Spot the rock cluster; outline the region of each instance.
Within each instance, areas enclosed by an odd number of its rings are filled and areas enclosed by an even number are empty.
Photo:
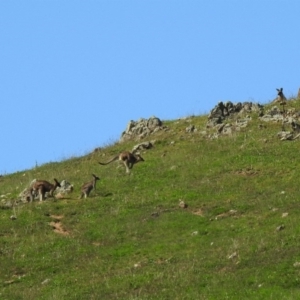
[[[55,192],[56,192],[56,198],[64,198],[65,195],[70,193],[73,192],[74,186],[72,184],[65,180],[62,180],[60,184],[61,186],[62,187],[58,187]]]
[[[241,103],[241,102],[234,104],[229,101],[224,103],[223,102],[219,102],[211,111],[208,117],[207,127],[213,127],[224,122],[227,119],[238,114],[248,114],[252,112],[257,112],[261,115],[263,115],[263,106],[259,104],[256,104],[251,102],[247,102]]]
[[[284,112],[280,110],[277,106],[272,106],[267,112],[266,110],[266,114],[260,117],[260,120],[266,122],[274,122],[281,123],[282,125],[282,131],[278,132],[277,135],[279,139],[283,141],[286,140],[294,140],[300,137],[300,126],[298,123],[300,120],[300,112],[295,110],[296,109],[288,109],[288,110]],[[286,130],[287,125],[288,126],[289,126],[291,130]]]
[[[160,119],[154,116],[147,119],[141,118],[140,120],[136,121],[131,120],[128,124],[126,129],[121,135],[121,137],[119,141],[121,143],[130,140],[135,140],[142,139],[149,135],[158,131],[166,128]]]
[[[155,142],[156,141],[146,141],[141,143],[140,143],[134,146],[132,150],[132,153],[134,153],[140,150],[145,150],[145,149],[147,150],[152,148]]]
[[[252,120],[250,115],[252,112],[256,112],[260,115],[263,115],[263,106],[259,104],[248,102],[234,104],[230,101],[225,103],[219,102],[210,112],[206,126],[208,128],[217,128],[216,132],[208,136],[212,139],[218,138],[221,135],[230,135],[235,132],[240,130],[242,128],[247,126],[248,122]]]
[[[33,180],[32,180],[28,187],[27,187],[20,193],[18,197],[18,201],[20,201],[24,203],[26,203],[30,201],[31,194],[30,187],[35,183],[36,179],[35,179]]]
[[[219,102],[210,112],[206,126],[208,128],[216,128],[216,132],[208,136],[211,138],[217,138],[221,135],[229,135],[236,131],[238,131],[242,128],[247,126],[248,122],[251,121],[251,112],[257,112],[261,121],[268,122],[277,122],[282,124],[282,131],[278,132],[277,135],[281,140],[293,140],[300,137],[300,125],[297,123],[300,122],[300,112],[293,109],[284,110],[284,108],[275,105],[265,112],[263,106],[259,104],[255,104],[251,102],[247,102],[234,104],[231,102]],[[286,125],[291,127],[290,131],[286,131]],[[247,117],[244,117],[245,113]]]

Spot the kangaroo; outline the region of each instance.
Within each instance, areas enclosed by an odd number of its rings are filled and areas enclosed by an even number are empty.
[[[97,162],[101,165],[106,165],[114,161],[118,160],[124,163],[126,169],[126,173],[130,173],[130,169],[132,169],[133,165],[141,161],[145,161],[144,160],[139,154],[134,154],[128,151],[125,151],[115,156],[110,160],[105,163]]]
[[[57,187],[61,187],[60,183],[54,177],[54,184],[49,183],[48,181],[42,180],[38,180],[34,182],[30,189],[30,202],[34,201],[33,200],[33,195],[37,193],[39,194],[40,201],[44,200],[45,198],[45,193],[48,192],[49,194],[49,196],[53,197],[53,193]]]
[[[280,104],[281,105],[283,106],[283,113],[285,113],[285,111],[284,107],[286,104],[286,98],[284,94],[283,93],[283,88],[279,88],[281,89],[276,89],[278,93],[278,96],[277,100]]]
[[[93,179],[93,180],[82,185],[81,190],[81,194],[80,199],[82,199],[83,195],[86,199],[88,197],[92,189],[95,189],[96,191],[96,184],[97,180],[100,180],[100,178],[93,174],[92,173]]]
[[[286,100],[286,98],[284,94],[283,93],[283,88],[279,88],[281,89],[276,89],[278,93],[278,98],[277,98],[280,103],[284,103]]]

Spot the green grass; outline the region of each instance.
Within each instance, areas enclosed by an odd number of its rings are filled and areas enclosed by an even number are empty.
[[[260,121],[254,113],[248,126],[232,136],[211,140],[200,132],[204,130],[214,132],[205,128],[207,116],[194,116],[188,119],[164,121],[170,130],[158,132],[148,140],[156,140],[155,148],[142,152],[145,162],[137,164],[129,175],[115,164],[100,166],[97,161],[104,160],[122,150],[131,150],[135,142],[110,145],[83,157],[68,159],[61,162],[49,163],[36,168],[4,176],[0,181],[0,193],[13,201],[24,188],[35,178],[52,181],[54,177],[60,180],[65,179],[74,184],[76,190],[65,199],[59,200],[54,199],[16,206],[12,209],[2,208],[0,212],[0,299],[140,299],[298,299],[300,295],[300,267],[294,266],[295,262],[300,262],[299,217],[300,212],[298,171],[300,167],[298,140],[282,142],[277,137],[277,132],[281,130],[281,124],[265,123],[266,127],[259,130]],[[89,199],[78,199],[82,183],[90,181],[92,172],[101,178]],[[56,233],[50,224],[58,221],[67,234]],[[192,123],[199,131],[187,134],[184,129]],[[187,210],[178,206],[180,198],[188,204]],[[300,111],[300,105],[292,100],[289,105]],[[284,225],[284,230],[275,230],[279,225]],[[14,214],[18,217],[15,221],[9,218]]]

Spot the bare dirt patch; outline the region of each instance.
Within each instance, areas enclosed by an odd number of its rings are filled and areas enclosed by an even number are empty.
[[[56,220],[60,220],[65,216],[61,215],[50,215],[51,218]]]
[[[216,220],[220,219],[234,216],[235,218],[238,212],[235,210],[229,210],[229,211],[218,215],[215,217]]]
[[[243,169],[237,170],[235,171],[234,174],[239,175],[245,176],[249,176],[258,175],[259,174],[259,170],[255,170],[252,168],[245,168],[247,169]]]
[[[203,216],[204,214],[203,210],[200,208],[201,209],[197,209],[193,211],[192,210],[192,214],[199,216]]]
[[[60,220],[65,216],[62,215],[50,215],[51,218],[54,219],[53,221],[48,224],[53,228],[54,232],[62,235],[66,236],[70,234],[63,226]]]

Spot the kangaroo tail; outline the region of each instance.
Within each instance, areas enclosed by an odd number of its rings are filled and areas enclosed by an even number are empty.
[[[119,157],[119,155],[118,155],[114,157],[110,160],[104,163],[100,162],[97,162],[101,165],[106,165],[118,159]]]

